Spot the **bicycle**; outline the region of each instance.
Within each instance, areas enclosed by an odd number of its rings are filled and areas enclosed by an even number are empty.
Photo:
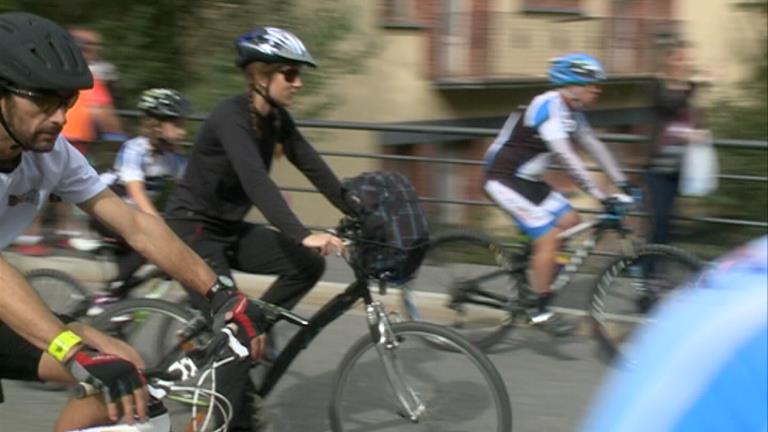
[[[35,268],[24,273],[25,278],[54,313],[80,319],[87,316],[91,307],[97,305],[97,297],[77,279],[67,272],[52,268]],[[175,284],[162,270],[151,264],[147,269],[141,270],[131,278],[130,284],[137,287],[142,285],[145,289],[141,297],[158,298],[164,298],[173,288]],[[70,241],[71,250],[88,258],[96,258],[99,263],[110,262],[112,258],[122,246],[108,238],[97,240],[90,240],[81,247],[77,241]]]
[[[417,277],[401,290],[404,311],[408,318],[418,321],[426,319],[449,326],[461,332],[481,349],[489,349],[502,340],[520,318],[527,317],[526,309],[536,300],[530,289],[526,273],[531,251],[531,244],[526,244],[521,252],[514,251],[482,232],[464,231],[448,231],[432,237],[424,262]],[[602,351],[612,360],[620,353],[622,344],[636,326],[643,323],[651,308],[674,288],[697,275],[705,264],[690,252],[669,245],[643,244],[633,239],[631,230],[624,222],[626,208],[598,215],[594,220],[586,221],[560,234],[560,238],[567,241],[584,232],[587,237],[572,252],[568,261],[557,274],[551,287],[553,291],[560,291],[570,286],[574,276],[593,252],[598,242],[609,231],[619,234],[621,247],[617,257],[599,271],[596,281],[589,290],[588,299],[589,322]],[[428,312],[428,302],[417,300],[413,289],[417,287],[439,286],[447,296]]]
[[[353,265],[353,258],[349,262],[355,272],[355,280],[341,293],[329,300],[309,320],[283,308],[256,300],[264,309],[270,324],[283,320],[299,328],[271,364],[262,364],[263,377],[257,385],[256,394],[261,398],[267,397],[295,358],[324,328],[362,300],[367,320],[368,333],[352,345],[340,362],[333,381],[329,410],[331,428],[335,431],[353,430],[354,425],[397,423],[398,430],[475,430],[507,432],[512,428],[509,396],[502,378],[486,355],[453,330],[425,322],[393,322],[381,302],[374,300],[369,289],[370,278]],[[96,318],[93,324],[109,333],[120,335],[123,324],[113,318],[138,313],[155,313],[175,320],[182,338],[171,351],[145,359],[152,367],[164,369],[174,362],[178,354],[196,338],[204,338],[210,331],[209,322],[195,311],[159,299],[131,299],[117,304]],[[360,226],[346,218],[335,233],[345,240],[353,257]],[[455,352],[432,349],[434,341],[451,346]],[[462,392],[461,404],[446,396],[452,392]],[[386,283],[379,279],[379,290],[383,295],[386,291]]]
[[[90,321],[89,311],[93,311],[92,306],[105,307],[98,302],[99,294],[94,294],[73,276],[66,272],[52,268],[35,268],[24,273],[25,279],[55,314],[78,320]],[[136,276],[132,278],[131,285],[144,287],[140,297],[151,298],[165,298],[177,284],[172,280],[161,270],[153,265],[147,269],[137,272]],[[97,241],[88,241],[87,246],[79,247],[77,242],[70,242],[73,251],[83,254],[88,257],[97,257],[100,261],[107,261],[121,246],[108,239],[104,239]],[[65,386],[54,383],[24,382],[28,387],[44,390],[53,391],[64,390]],[[169,329],[170,323],[158,328],[164,335]],[[165,346],[157,345],[155,350],[163,350]],[[140,319],[135,316],[130,319]],[[156,338],[157,342],[163,338]]]
[[[191,350],[187,350],[182,357],[177,360],[165,370],[151,369],[144,371],[151,399],[148,409],[148,419],[145,423],[107,425],[69,431],[70,432],[170,432],[172,428],[170,415],[162,400],[180,398],[190,398],[194,401],[192,414],[187,429],[195,432],[202,431],[225,432],[232,415],[232,408],[227,399],[216,391],[215,373],[217,369],[235,360],[248,357],[248,350],[234,337],[235,327],[226,327],[204,346]],[[77,398],[98,394],[98,390],[90,384],[80,382],[74,388],[73,394]],[[224,419],[220,427],[210,429],[214,418]],[[199,405],[207,409],[198,412]],[[210,379],[210,387],[205,386]]]

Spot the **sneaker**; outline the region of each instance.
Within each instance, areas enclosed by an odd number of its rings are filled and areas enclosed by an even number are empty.
[[[529,321],[532,326],[540,328],[554,336],[560,337],[572,335],[576,327],[574,325],[564,320],[558,315],[548,310],[543,311],[539,310],[533,311],[529,311]]]

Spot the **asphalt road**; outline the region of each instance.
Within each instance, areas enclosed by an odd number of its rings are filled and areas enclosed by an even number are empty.
[[[525,328],[519,328],[509,334],[508,338],[488,354],[503,376],[511,396],[514,430],[525,432],[562,432],[575,430],[608,367],[597,357],[595,343],[587,337],[578,336],[557,340],[541,332]],[[297,359],[264,404],[264,412],[270,424],[269,432],[315,431],[320,432],[329,430],[327,415],[331,379],[340,360],[353,341],[366,333],[365,319],[360,311],[351,311],[326,328]],[[15,382],[3,381],[7,401],[0,406],[0,431],[49,431],[67,394],[34,390]],[[350,280],[351,275],[343,264],[331,262],[325,280],[296,310],[308,316],[326,299],[329,292],[339,292],[344,287],[337,282]],[[72,269],[71,261],[50,258],[37,262],[10,256],[8,260],[16,260],[16,265],[27,268],[60,265]],[[239,275],[238,282],[243,289],[259,291],[270,279],[250,278]],[[78,273],[86,279],[92,270],[77,264]],[[386,298],[396,304],[396,295],[390,294]],[[383,432],[396,429],[381,428],[375,430]],[[102,277],[110,271],[98,270]]]

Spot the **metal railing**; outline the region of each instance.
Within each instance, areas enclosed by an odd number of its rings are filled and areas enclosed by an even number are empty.
[[[296,120],[298,127],[307,128],[383,132],[400,132],[457,135],[469,137],[495,137],[499,131],[494,128],[480,128],[383,123],[315,120]],[[328,157],[367,159],[467,166],[481,166],[483,162],[479,160],[371,153],[318,150],[321,155]],[[711,217],[692,217],[676,216],[675,219],[703,223],[762,228],[768,228],[768,222],[766,221]],[[715,139],[714,145],[718,148],[760,150],[768,152],[768,140]],[[450,199],[431,197],[421,197],[422,202],[468,206],[491,207],[496,206],[489,201],[465,199]],[[646,142],[649,138],[644,136],[625,134],[600,134],[599,137],[608,143],[619,143],[626,144]],[[719,180],[768,183],[768,176],[746,175],[735,173],[719,173]],[[312,188],[281,186],[281,190],[285,191],[305,193],[320,193]],[[137,117],[141,114],[136,111],[119,111],[120,115],[126,117]],[[624,168],[625,173],[640,173],[644,170],[637,168]],[[597,209],[577,208],[578,211],[586,213],[598,213]],[[600,171],[600,167],[588,164],[587,169],[591,171]],[[202,121],[205,116],[192,116],[191,121]],[[647,213],[636,212],[631,215],[646,217]],[[553,164],[552,169],[562,170],[564,168]]]

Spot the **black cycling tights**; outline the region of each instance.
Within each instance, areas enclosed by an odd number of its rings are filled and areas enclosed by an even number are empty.
[[[170,220],[168,225],[197,253],[208,262],[217,274],[229,274],[231,269],[257,274],[278,275],[277,279],[262,297],[262,300],[291,309],[317,282],[325,270],[325,260],[320,254],[297,243],[278,231],[254,224],[242,223],[225,227],[213,224],[187,220]],[[234,415],[229,431],[241,432],[251,431],[254,414],[253,399],[254,386],[248,376],[250,362],[246,360],[221,369],[217,375],[217,382],[226,384],[217,389],[232,403]],[[190,292],[193,304],[206,312],[209,308],[208,301],[201,295],[195,292]]]
[[[301,299],[319,280],[325,269],[325,260],[320,254],[297,243],[278,231],[262,226],[243,222],[234,226],[222,227],[214,224],[185,220],[170,220],[169,224],[174,231],[219,274],[229,274],[234,269],[253,274],[276,275],[277,279],[262,297],[262,300],[288,308],[294,307]],[[198,306],[207,310],[207,300],[197,294],[198,300],[204,300]]]

